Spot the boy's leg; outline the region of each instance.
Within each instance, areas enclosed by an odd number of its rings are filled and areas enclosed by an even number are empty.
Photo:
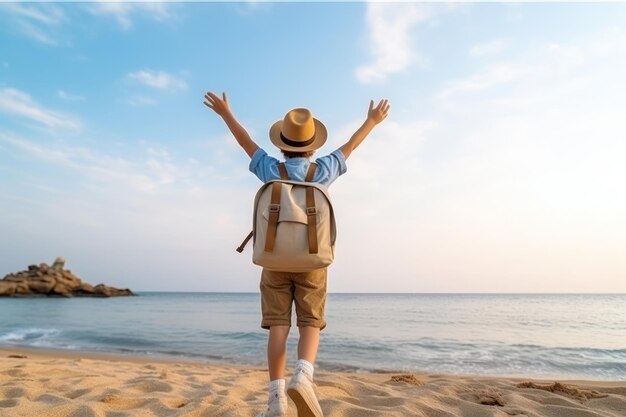
[[[298,324],[300,335],[298,346],[298,361],[291,380],[287,388],[287,392],[296,405],[299,417],[322,417],[323,413],[314,390],[313,383],[314,364],[317,354],[320,332],[326,325],[324,315],[327,287],[327,271],[326,268],[301,274],[294,281],[295,286],[294,297],[298,319]]]
[[[293,297],[292,285],[288,274],[263,269],[260,286],[262,314],[263,315],[261,326],[265,329],[269,330],[267,350],[267,356],[270,381],[268,389],[268,410],[258,415],[264,417],[284,417],[287,411],[288,403],[284,390],[285,386],[284,374],[286,363],[286,342],[291,323],[291,313]]]
[[[286,354],[286,343],[290,328],[289,326],[271,326],[269,332],[267,355],[270,381],[278,379],[284,379],[287,355]]]
[[[299,336],[300,334],[298,345],[298,359],[303,359],[314,365],[318,349],[320,333],[320,327],[305,326],[307,327],[299,327]]]
[[[286,363],[286,345],[287,337],[291,326],[279,325],[269,327],[269,333],[267,351],[267,357],[270,381],[268,388],[268,408],[266,412],[261,413],[256,417],[285,417],[287,412],[288,405],[287,398],[285,394],[285,384],[284,375]]]
[[[294,299],[296,307],[297,321],[300,336],[298,344],[298,359],[306,360],[312,364],[315,362],[319,345],[320,331],[325,328],[326,324],[325,317],[325,307],[327,295],[327,269],[325,268],[301,274],[294,281],[295,286],[294,293]]]
[[[284,378],[284,371],[286,364],[286,342],[291,323],[291,314],[293,298],[293,289],[289,274],[263,269],[260,284],[262,314],[263,316],[261,326],[269,331],[267,350],[267,356],[270,380],[280,379]]]

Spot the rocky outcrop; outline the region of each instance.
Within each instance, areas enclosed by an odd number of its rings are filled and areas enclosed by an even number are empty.
[[[0,296],[26,297],[31,296],[58,296],[62,297],[83,296],[100,297],[123,296],[130,296],[135,295],[130,289],[120,289],[100,284],[93,286],[72,274],[70,270],[65,269],[65,259],[59,256],[51,267],[44,263],[38,265],[30,265],[27,270],[6,275],[0,282]]]

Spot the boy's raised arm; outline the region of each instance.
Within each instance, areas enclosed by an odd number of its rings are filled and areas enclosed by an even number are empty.
[[[204,104],[210,108],[222,118],[237,141],[247,154],[251,158],[259,147],[252,139],[247,132],[236,119],[230,108],[228,100],[225,92],[222,93],[222,98],[211,92],[207,92],[204,97]]]
[[[374,127],[385,119],[388,114],[390,106],[387,99],[382,99],[374,109],[373,104],[373,100],[370,101],[368,113],[366,120],[356,132],[352,136],[349,141],[338,149],[343,153],[345,159],[348,159],[353,150],[364,140]]]

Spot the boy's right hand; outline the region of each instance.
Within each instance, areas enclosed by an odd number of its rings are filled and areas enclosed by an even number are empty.
[[[222,99],[215,94],[211,92],[207,92],[204,97],[204,104],[215,112],[222,117],[223,117],[230,112],[230,108],[227,97],[225,92],[222,93]]]

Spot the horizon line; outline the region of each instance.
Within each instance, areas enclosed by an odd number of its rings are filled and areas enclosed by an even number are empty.
[[[544,292],[341,292],[333,291],[326,294],[360,295],[626,295],[626,292]],[[203,294],[259,294],[259,291],[180,291],[158,290],[136,290],[135,293],[168,293],[189,294],[194,293]]]

